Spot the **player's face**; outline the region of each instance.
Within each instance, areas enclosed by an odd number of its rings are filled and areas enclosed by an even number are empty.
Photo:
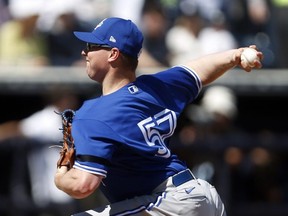
[[[102,83],[103,79],[104,79],[106,74],[109,69],[108,59],[109,57],[111,48],[107,46],[104,46],[92,44],[87,43],[87,45],[86,49],[82,51],[82,55],[85,56],[86,60],[86,70],[87,74],[91,79],[96,81],[100,83]]]

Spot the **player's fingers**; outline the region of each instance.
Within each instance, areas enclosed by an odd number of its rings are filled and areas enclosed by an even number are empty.
[[[237,65],[241,66],[241,53],[243,52],[244,48],[238,48],[234,53],[232,57],[232,60],[235,65]]]
[[[257,54],[257,55],[259,58],[261,62],[264,58],[264,54],[263,53],[258,51]]]
[[[250,45],[249,48],[252,48],[258,51],[258,49],[256,45]]]
[[[252,69],[252,67],[250,67],[247,61],[243,61],[241,59],[239,64],[240,68],[241,68],[247,72],[250,72]]]
[[[260,51],[258,49],[256,45],[250,45],[249,48],[254,49],[256,52],[256,54],[258,58],[255,59],[251,65],[251,63],[249,64],[247,60],[242,61],[242,57],[240,62],[239,65],[240,67],[246,71],[249,72],[254,68],[258,68],[256,69],[262,68],[262,61],[264,57],[263,53]],[[243,51],[244,53],[245,47],[242,49],[240,49],[241,53],[242,56]],[[247,53],[246,54],[247,56]]]
[[[252,48],[256,50],[257,51],[257,55],[261,61],[263,60],[264,56],[262,52],[260,51],[259,50],[256,45],[250,45],[249,48]],[[261,62],[260,63],[261,65]]]

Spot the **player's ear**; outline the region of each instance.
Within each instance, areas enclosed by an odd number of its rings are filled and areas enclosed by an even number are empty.
[[[113,61],[117,60],[120,55],[120,50],[119,49],[114,47],[114,49],[113,47],[110,51],[109,60],[110,62]]]

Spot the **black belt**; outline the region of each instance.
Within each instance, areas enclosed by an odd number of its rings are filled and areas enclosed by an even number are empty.
[[[175,187],[176,185],[176,187],[181,185],[191,180],[195,179],[190,170],[186,169],[188,170],[186,170],[174,175],[172,178],[172,182]]]

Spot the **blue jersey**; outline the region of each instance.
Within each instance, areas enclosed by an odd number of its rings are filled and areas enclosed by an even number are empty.
[[[101,189],[110,202],[118,201],[140,195],[148,194],[163,181],[172,175],[187,168],[186,165],[173,154],[169,151],[169,139],[172,135],[176,127],[177,119],[187,104],[191,102],[197,97],[202,86],[199,77],[191,70],[183,66],[179,66],[151,75],[143,75],[138,77],[135,82],[129,84],[123,87],[114,93],[86,101],[83,105],[76,113],[72,126],[72,133],[76,148],[76,161],[74,167],[85,171],[105,177],[102,182]]]

